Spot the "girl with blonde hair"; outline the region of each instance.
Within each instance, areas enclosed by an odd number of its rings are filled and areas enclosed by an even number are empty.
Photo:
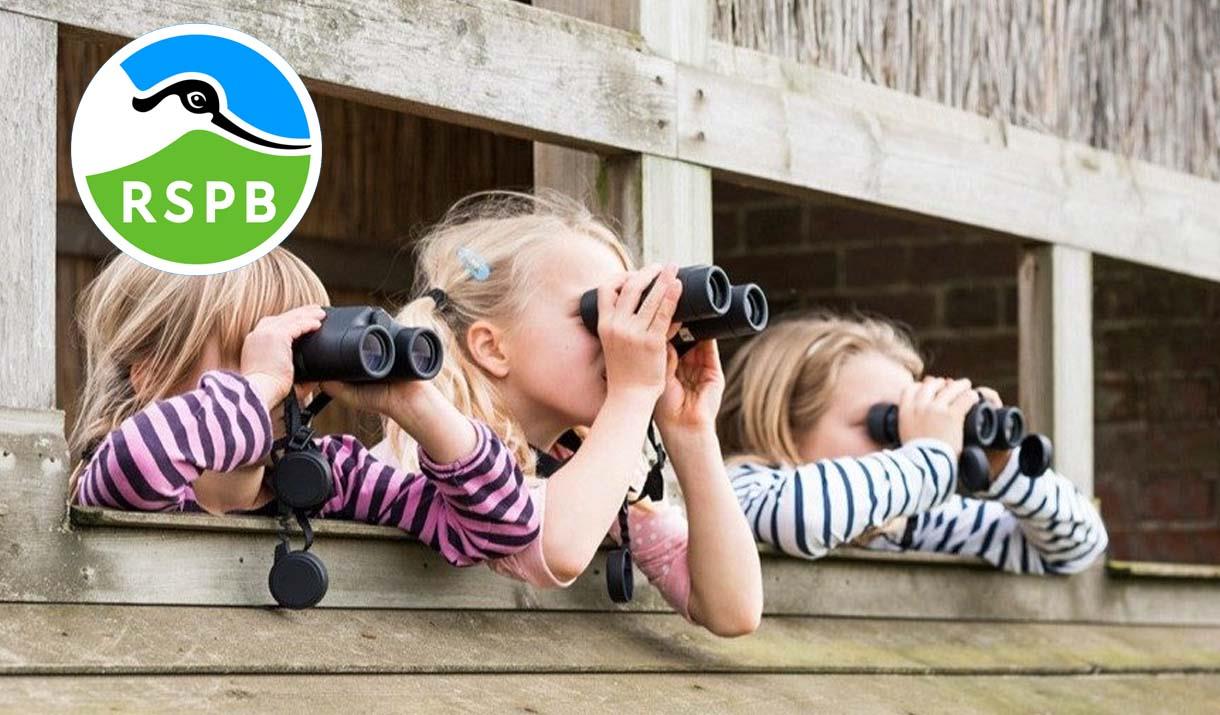
[[[627,509],[626,521],[635,563],[678,613],[720,635],[735,635],[753,632],[761,618],[762,588],[757,549],[730,488],[713,427],[723,385],[716,344],[706,341],[679,359],[669,342],[678,327],[671,323],[681,290],[674,265],[633,270],[630,257],[614,233],[579,204],[561,197],[495,192],[461,201],[417,246],[417,288],[421,296],[397,313],[400,321],[432,328],[445,340],[447,362],[435,382],[460,410],[486,422],[498,433],[530,476],[552,474],[531,484],[543,521],[539,539],[522,553],[489,563],[495,571],[543,587],[565,587],[585,571],[606,536],[622,539],[616,521],[629,488],[638,495],[641,456],[650,420],[655,419],[684,495],[689,524],[678,509],[642,498]],[[412,441],[391,423],[379,452],[407,462]],[[583,324],[579,304],[582,293],[598,288],[598,335],[591,334]],[[573,429],[585,435],[574,453]]]
[[[144,511],[205,511],[215,513],[274,513],[277,504],[264,476],[274,439],[282,434],[283,402],[292,390],[303,404],[317,385],[294,385],[292,341],[321,327],[329,297],[314,272],[288,251],[278,247],[247,266],[211,276],[186,276],[159,271],[120,253],[102,271],[83,294],[79,319],[86,354],[85,387],[69,445],[82,459],[72,475],[72,497],[78,504]],[[486,426],[465,418],[430,383],[398,381],[376,385],[320,384],[324,391],[348,406],[380,413],[419,442],[419,473],[407,473],[377,460],[351,435],[333,435],[314,440],[332,467],[332,496],[321,508],[321,516],[395,525],[419,538],[457,566],[514,553],[527,545],[537,533],[538,518],[513,456]]]
[[[730,473],[738,499],[757,539],[794,556],[815,559],[848,542],[880,550],[918,550],[979,556],[997,568],[1020,573],[1075,573],[1089,566],[1107,547],[1107,532],[1091,502],[1067,479],[1049,470],[1036,480],[1020,472],[1019,449],[991,453],[992,481],[984,494],[964,497],[955,494],[957,458],[962,448],[964,417],[980,395],[998,407],[1000,396],[988,388],[973,389],[969,381],[922,377],[923,362],[908,337],[886,321],[865,318],[849,319],[826,314],[776,324],[735,353],[728,370],[728,386],[717,424],[723,448],[730,454]],[[870,407],[878,403],[897,403],[901,449],[885,450],[870,437],[865,419]]]

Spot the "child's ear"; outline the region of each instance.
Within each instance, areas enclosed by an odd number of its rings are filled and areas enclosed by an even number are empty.
[[[139,394],[143,392],[147,375],[147,370],[148,364],[146,360],[141,360],[136,362],[130,367],[128,380],[131,384],[135,394]]]
[[[504,348],[503,331],[498,327],[486,321],[479,320],[472,324],[466,334],[467,347],[475,363],[494,377],[501,379],[505,378],[509,373],[509,362],[507,354]]]

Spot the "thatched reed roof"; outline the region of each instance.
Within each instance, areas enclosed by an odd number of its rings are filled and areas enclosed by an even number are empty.
[[[713,33],[716,38],[875,83],[1119,153],[1220,180],[1220,0],[706,0],[713,4]]]

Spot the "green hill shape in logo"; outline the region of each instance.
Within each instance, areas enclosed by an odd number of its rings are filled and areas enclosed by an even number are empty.
[[[277,156],[252,150],[209,131],[194,130],[185,134],[159,152],[127,166],[86,177],[91,193],[106,220],[137,248],[164,259],[185,264],[208,264],[225,260],[253,249],[271,237],[288,218],[301,196],[309,170],[309,155]],[[275,218],[268,222],[246,224],[246,181],[266,181],[274,187]],[[123,181],[140,181],[148,184],[152,195],[147,207],[156,222],[148,223],[136,212],[131,223],[123,223]],[[206,185],[207,181],[225,181],[233,188],[234,202],[229,208],[217,211],[215,223],[206,223]],[[166,200],[166,188],[172,181],[188,181],[192,186],[191,191],[182,193],[192,204],[195,212],[187,223],[174,223],[165,218],[166,212],[181,213],[181,208]]]

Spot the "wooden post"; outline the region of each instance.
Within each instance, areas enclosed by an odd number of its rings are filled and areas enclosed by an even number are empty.
[[[0,406],[47,411],[55,407],[55,320],[56,104],[57,29],[54,23],[0,11],[0,87],[5,88],[4,120],[0,122],[0,153],[4,167],[0,174],[0,242],[4,256],[0,268]]]
[[[606,157],[541,143],[535,145],[535,186],[558,190],[587,202],[614,223],[640,262],[710,263],[712,259],[711,173],[708,168],[649,154],[629,154]],[[612,2],[579,2],[575,0],[536,0],[535,6],[640,33],[651,50],[660,56],[688,64],[702,64],[706,56],[709,29],[706,3],[659,0],[616,0]],[[671,88],[680,94],[682,87]]]
[[[1092,253],[1058,245],[1036,247],[1026,251],[1020,267],[1019,282],[1019,367],[1020,403],[1034,429],[1050,436],[1055,446],[1054,469],[1073,481],[1083,492],[1091,496],[1093,491],[1094,426],[1093,422]]]

